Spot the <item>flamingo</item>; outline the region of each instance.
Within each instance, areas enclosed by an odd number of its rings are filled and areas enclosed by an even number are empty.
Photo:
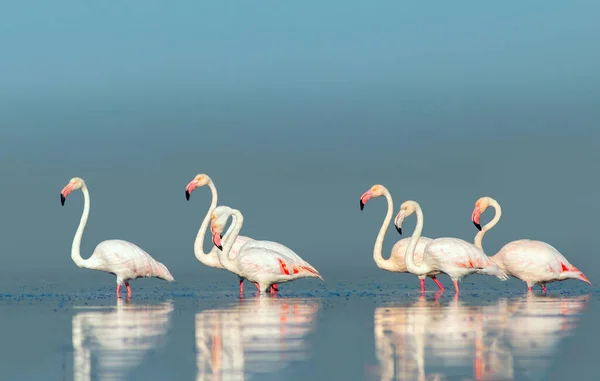
[[[117,286],[116,290],[117,298],[120,298],[120,292],[122,284],[126,285],[128,298],[132,295],[129,281],[142,277],[154,277],[170,282],[175,281],[166,266],[152,258],[148,253],[133,243],[122,240],[106,240],[97,245],[92,255],[87,259],[82,258],[80,252],[81,241],[90,211],[90,198],[87,186],[82,178],[76,177],[71,179],[61,192],[61,202],[63,206],[68,195],[74,190],[82,189],[84,197],[84,210],[72,244],[71,257],[78,267],[108,272],[116,275]]]
[[[423,254],[423,260],[421,264],[416,264],[414,258],[415,249],[423,228],[423,215],[420,205],[415,201],[410,200],[403,203],[396,217],[395,222],[396,228],[401,235],[401,225],[405,218],[416,212],[417,218],[417,223],[405,255],[405,260],[408,271],[418,275],[427,274],[433,271],[442,272],[450,276],[454,284],[457,296],[459,292],[458,281],[467,276],[474,273],[493,275],[504,281],[509,278],[503,270],[495,263],[479,248],[461,239],[447,237],[434,239],[426,247]]]
[[[194,178],[186,187],[186,200],[189,200],[194,189],[207,185],[211,191],[212,199],[211,203],[198,231],[194,245],[194,252],[197,259],[206,266],[223,269],[217,254],[217,248],[212,245],[210,253],[204,253],[203,246],[206,230],[208,226],[210,215],[217,205],[218,199],[218,193],[213,181],[207,174],[197,174]],[[246,243],[253,240],[252,238],[240,235],[236,239],[231,250],[230,257],[236,256],[240,248]],[[243,278],[239,278],[240,295],[244,292]],[[274,285],[275,291],[279,291],[277,285]],[[258,283],[254,285],[258,288]]]
[[[384,196],[387,200],[388,208],[384,221],[379,231],[375,244],[373,255],[374,260],[378,267],[387,271],[404,273],[408,272],[405,262],[405,254],[411,238],[405,238],[400,240],[393,246],[390,257],[386,260],[382,257],[382,248],[385,235],[393,214],[393,201],[390,193],[385,186],[378,184],[373,186],[360,197],[360,209],[362,210],[367,202],[372,198]],[[420,237],[415,250],[415,254],[419,262],[422,262],[424,248],[433,240],[427,237]],[[422,292],[425,292],[425,276],[432,278],[439,288],[443,291],[444,287],[439,281],[436,276],[440,271],[433,271],[426,274],[418,275],[420,282]]]
[[[237,256],[233,258],[228,257],[232,246],[243,225],[243,215],[239,210],[224,206],[219,206],[212,211],[212,234],[213,244],[219,249],[218,256],[224,268],[251,282],[258,283],[260,293],[264,294],[272,284],[289,282],[300,278],[315,277],[324,280],[318,271],[289,248],[277,242],[258,240],[250,241],[240,248]],[[224,247],[221,241],[221,234],[230,216],[234,219],[227,232],[231,231],[231,235],[226,234]]]
[[[544,242],[535,240],[523,239],[507,243],[497,254],[490,258],[508,274],[525,282],[530,292],[534,284],[539,284],[545,294],[547,290],[546,284],[571,279],[576,279],[591,284],[587,277],[567,260],[556,248]],[[476,201],[472,216],[472,221],[479,231],[476,236],[474,242],[477,247],[482,248],[482,240],[485,233],[495,226],[500,219],[502,212],[499,203],[491,197],[481,197]],[[481,214],[490,206],[495,209],[495,217],[482,228],[480,224]]]

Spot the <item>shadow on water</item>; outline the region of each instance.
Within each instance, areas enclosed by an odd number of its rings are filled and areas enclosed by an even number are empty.
[[[75,313],[72,320],[72,338],[74,354],[73,371],[75,381],[88,381],[93,379],[106,380],[126,380],[131,370],[135,368],[143,361],[145,354],[163,343],[170,325],[171,314],[174,308],[170,301],[155,305],[137,305],[118,299],[115,307],[111,309],[94,307]]]
[[[196,358],[197,366],[197,381],[222,380],[243,380],[281,372],[294,362],[306,361],[310,352],[306,336],[316,330],[316,318],[319,307],[318,299],[260,297],[241,301],[229,307],[198,312],[195,317]]]
[[[520,297],[499,299],[496,303],[483,306],[469,306],[455,299],[444,306],[437,297],[430,299],[421,298],[411,304],[383,306],[376,308],[374,315],[374,331],[379,380],[462,380],[466,379],[481,380],[542,380],[562,339],[572,334],[588,301],[589,295],[574,297],[555,297],[530,295]]]

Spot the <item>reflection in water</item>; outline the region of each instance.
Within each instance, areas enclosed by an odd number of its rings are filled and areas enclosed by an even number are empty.
[[[455,300],[445,306],[436,300],[421,299],[411,305],[376,308],[374,318],[376,354],[379,365],[379,380],[441,380],[450,378],[443,373],[451,374],[458,379],[492,380],[537,379],[543,377],[551,359],[562,338],[573,332],[581,311],[585,306],[589,296],[557,297],[529,295],[511,299],[501,299],[496,305],[482,306],[466,306]]]
[[[74,381],[88,381],[92,379],[105,380],[123,380],[128,379],[128,372],[141,363],[147,351],[157,347],[165,336],[169,327],[170,316],[173,309],[171,301],[156,305],[134,305],[119,299],[115,309],[107,311],[105,306],[102,311],[88,309],[75,315],[72,321],[72,338],[74,350]],[[92,367],[92,356],[95,361]]]
[[[202,311],[196,315],[197,381],[238,380],[250,379],[254,375],[278,372],[287,367],[290,363],[307,360],[309,349],[304,338],[315,329],[316,313],[319,307],[318,301],[311,299],[304,299],[263,297],[244,301],[229,308]]]

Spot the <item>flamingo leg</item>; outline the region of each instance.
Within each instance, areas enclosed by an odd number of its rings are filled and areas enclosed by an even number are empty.
[[[433,276],[432,278],[441,291],[444,291],[445,290],[444,286],[440,283],[436,276]]]
[[[244,290],[243,279],[240,279],[239,284],[240,295],[241,294],[245,293],[244,292]]]
[[[276,292],[280,291],[278,290],[278,286],[277,284],[273,284],[272,286],[271,284],[272,289]]]
[[[256,282],[254,282],[254,284],[259,291],[260,291],[260,288],[258,283]]]
[[[456,293],[457,294],[459,294],[459,289],[458,282],[457,280],[453,280],[454,285]]]
[[[545,284],[543,285],[542,286],[542,292],[545,294],[547,290],[547,288]]]
[[[116,290],[116,292],[117,298],[121,298],[120,297],[121,284],[118,284]]]
[[[425,281],[424,279],[420,279],[421,292],[425,292],[425,285],[424,281]]]
[[[125,283],[127,290],[127,294],[128,298],[131,297],[131,288],[127,280]]]
[[[532,287],[528,287],[528,292],[532,292]]]

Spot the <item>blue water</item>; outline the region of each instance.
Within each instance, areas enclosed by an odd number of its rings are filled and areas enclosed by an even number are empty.
[[[546,297],[539,292],[528,295],[523,284],[513,280],[504,283],[486,276],[471,276],[461,283],[463,291],[456,301],[453,290],[438,294],[432,282],[423,297],[418,290],[418,281],[415,277],[368,270],[348,269],[327,272],[326,282],[304,280],[282,285],[278,297],[259,297],[251,284],[247,284],[244,299],[238,298],[236,277],[218,270],[180,275],[175,285],[148,278],[132,282],[133,294],[131,300],[115,298],[113,276],[80,269],[75,277],[56,274],[6,274],[0,282],[0,380],[409,380],[560,380],[576,369],[579,379],[595,379],[594,347],[599,335],[594,328],[600,316],[597,290],[577,281],[552,284]],[[444,284],[451,285],[447,278],[439,277]]]

